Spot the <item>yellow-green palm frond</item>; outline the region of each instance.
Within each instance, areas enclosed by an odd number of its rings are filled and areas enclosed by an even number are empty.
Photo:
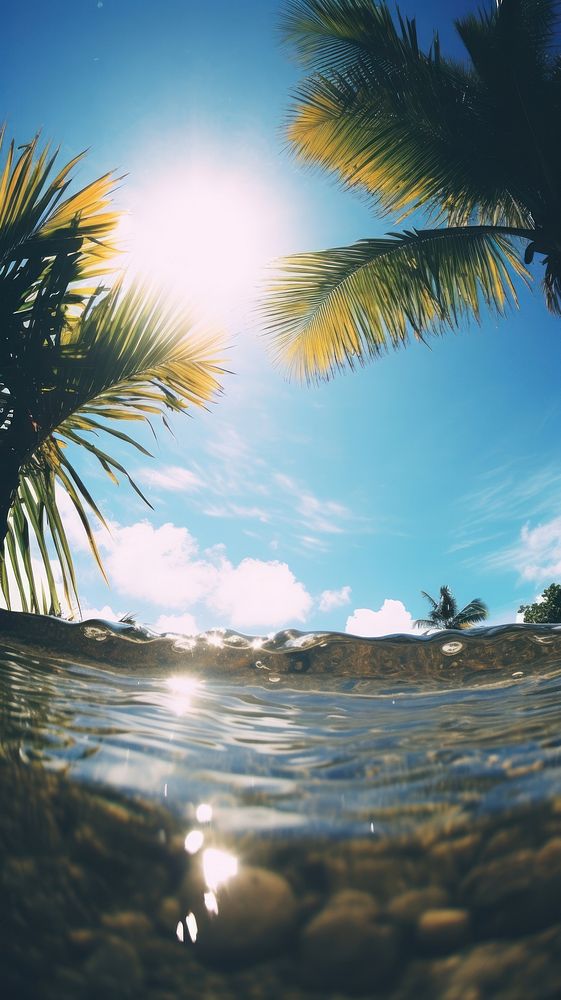
[[[113,239],[118,216],[109,203],[115,178],[109,173],[72,193],[68,190],[80,155],[55,172],[55,156],[36,139],[16,151],[12,142],[0,173],[0,465],[4,481],[0,486],[0,538],[8,529],[0,558],[0,588],[9,606],[17,593],[24,609],[60,611],[59,578],[68,607],[77,601],[76,582],[68,540],[57,503],[57,490],[64,490],[84,528],[96,562],[101,566],[92,516],[103,523],[102,514],[77,469],[74,456],[77,447],[97,460],[113,481],[122,476],[143,496],[109,445],[125,442],[146,454],[144,447],[115,425],[117,421],[146,421],[194,406],[204,406],[219,392],[219,339],[198,330],[190,318],[145,288],[116,285],[110,293],[97,285],[99,276],[112,269]]]
[[[57,443],[53,441],[49,449],[45,446],[38,451],[21,471],[19,485],[10,512],[3,552],[0,556],[0,585],[6,606],[10,608],[17,602],[23,611],[58,615],[79,605],[77,585],[70,545],[57,504],[56,475],[45,454],[47,450],[56,451]],[[103,569],[93,528],[84,505],[88,504],[104,525],[103,517],[88,494],[82,495],[71,480],[68,489],[63,476],[60,480],[81,520],[93,554],[102,573]]]
[[[105,262],[116,254],[112,239],[120,213],[110,209],[110,195],[118,179],[111,172],[88,184],[79,191],[67,194],[73,179],[73,170],[85,154],[77,155],[55,173],[54,168],[58,151],[52,153],[48,144],[39,150],[39,138],[35,138],[16,152],[13,141],[9,146],[0,176],[0,278],[5,279],[9,270],[12,274],[27,265],[27,275],[31,274],[29,264],[34,263],[33,272],[37,281],[48,262],[62,253],[75,253],[76,277],[86,275],[91,278],[102,270]],[[3,146],[4,132],[0,131],[0,153]]]
[[[347,69],[356,62],[367,61],[384,65],[386,72],[400,67],[403,60],[420,55],[414,20],[404,19],[398,14],[396,25],[387,3],[370,0],[284,0],[279,25],[283,39],[295,52],[299,61],[316,71]],[[438,48],[436,35],[432,42]]]
[[[21,471],[19,487],[10,514],[3,561],[0,558],[0,584],[9,607],[16,593],[24,610],[60,613],[59,577],[67,606],[75,606],[78,600],[71,550],[57,503],[57,490],[64,490],[81,522],[96,562],[103,571],[96,539],[95,522],[104,522],[102,513],[77,470],[71,448],[79,448],[96,459],[113,482],[123,475],[143,499],[147,500],[125,468],[99,439],[123,442],[148,455],[145,447],[114,425],[118,421],[150,421],[153,417],[182,412],[191,406],[207,406],[220,391],[219,379],[224,370],[220,359],[221,337],[202,331],[178,308],[167,305],[160,295],[134,285],[125,290],[120,287],[90,301],[79,321],[63,332],[57,360],[49,373],[48,386],[33,402],[38,444]]]
[[[494,169],[490,169],[490,161],[496,150],[476,109],[466,101],[465,87],[440,65],[426,65],[422,74],[408,75],[408,86],[383,88],[366,67],[357,66],[345,74],[315,75],[302,83],[297,93],[287,132],[291,146],[302,163],[333,171],[347,188],[360,188],[384,213],[399,213],[401,218],[422,207],[436,218],[447,218],[451,225],[464,225],[476,218],[479,223],[529,227],[532,223],[532,212],[513,191],[509,174],[502,170],[495,156]]]
[[[465,317],[479,318],[482,303],[502,314],[509,300],[516,302],[515,277],[529,278],[509,239],[491,227],[463,227],[413,231],[380,239],[363,240],[352,246],[291,257],[281,261],[279,272],[271,284],[263,309],[267,331],[273,337],[276,356],[296,378],[312,381],[331,378],[337,371],[366,362],[406,343],[412,336],[421,339],[458,326]]]
[[[442,55],[437,35],[426,50],[420,46],[414,21],[392,14],[387,4],[363,0],[287,0],[281,22],[284,36],[311,70],[296,91],[288,125],[289,143],[302,162],[334,171],[346,186],[359,187],[375,199],[380,210],[406,215],[423,207],[434,219],[446,218],[451,225],[478,223],[529,227],[542,202],[536,169],[520,170],[521,159],[527,165],[528,136],[522,111],[512,97],[512,84],[490,88],[476,71]],[[496,53],[495,63],[503,68],[502,76],[506,79],[508,51]]]

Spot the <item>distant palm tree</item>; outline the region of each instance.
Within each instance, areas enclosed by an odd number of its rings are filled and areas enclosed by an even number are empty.
[[[439,602],[424,591],[420,592],[427,600],[431,606],[431,610],[427,619],[419,619],[415,621],[415,625],[420,628],[437,629],[466,629],[486,619],[489,614],[487,606],[478,598],[474,599],[462,609],[458,610],[457,603],[448,586],[441,586]]]
[[[115,421],[148,421],[154,416],[183,411],[191,404],[202,406],[217,393],[220,368],[215,357],[219,340],[197,332],[189,318],[164,303],[159,296],[134,285],[125,290],[119,280],[109,291],[98,284],[101,276],[115,271],[112,239],[119,216],[107,206],[116,179],[108,173],[72,195],[65,195],[78,156],[51,178],[54,158],[34,140],[15,154],[12,142],[0,175],[0,589],[9,608],[16,593],[24,610],[61,613],[52,561],[56,557],[68,606],[78,600],[71,552],[57,502],[57,491],[65,491],[84,527],[94,558],[102,567],[89,512],[104,523],[103,516],[69,455],[69,445],[95,458],[114,483],[120,473],[141,493],[121,463],[97,443],[101,434],[149,454],[144,447],[115,426]]]
[[[289,141],[302,162],[332,171],[345,187],[358,190],[383,211],[397,213],[399,221],[412,212],[425,211],[428,228],[412,229],[334,249],[296,255],[283,260],[263,310],[279,358],[298,378],[327,379],[340,370],[375,359],[390,349],[458,327],[468,317],[479,319],[482,305],[502,314],[509,302],[516,303],[514,279],[530,280],[527,268],[536,253],[542,258],[544,299],[550,312],[561,314],[561,62],[557,0],[487,0],[487,8],[455,22],[469,60],[445,58],[436,33],[427,52],[420,47],[415,21],[393,16],[387,3],[370,0],[284,0],[283,33],[309,71],[297,93],[288,128]]]

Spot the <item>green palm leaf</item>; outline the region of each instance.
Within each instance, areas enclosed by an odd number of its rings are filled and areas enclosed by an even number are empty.
[[[489,615],[488,609],[484,602],[478,598],[476,598],[458,612],[454,619],[454,623],[449,627],[458,628],[466,628],[476,624],[487,619]]]
[[[412,231],[382,239],[364,240],[350,247],[294,256],[285,263],[271,290],[272,298],[263,306],[268,330],[274,337],[279,357],[296,377],[309,380],[326,378],[346,366],[352,367],[407,343],[411,336],[421,338],[457,327],[467,315],[479,319],[482,303],[502,314],[509,300],[517,302],[513,277],[528,277],[509,239],[490,227],[462,227],[451,229]]]
[[[94,557],[103,573],[94,526],[104,517],[71,458],[77,448],[93,456],[113,482],[124,476],[144,500],[143,495],[123,465],[110,452],[111,441],[123,442],[148,455],[144,447],[115,425],[115,421],[149,422],[154,417],[183,412],[192,406],[206,406],[220,390],[219,338],[197,328],[189,315],[167,304],[159,293],[133,284],[125,289],[119,280],[109,292],[91,281],[107,271],[116,251],[111,241],[118,215],[109,210],[108,198],[115,179],[108,175],[65,197],[76,158],[50,179],[54,159],[33,140],[16,159],[11,145],[0,180],[0,453],[4,481],[0,488],[0,585],[7,607],[17,597],[24,610],[61,613],[60,578],[66,605],[77,604],[77,583],[68,539],[57,503],[59,489],[66,492],[81,522]]]
[[[526,226],[531,225],[531,215],[519,189],[519,177],[496,121],[506,110],[495,106],[500,97],[484,94],[477,74],[441,56],[437,35],[427,53],[420,48],[414,21],[399,19],[396,26],[387,4],[375,4],[367,0],[304,0],[287,5],[283,22],[285,38],[315,71],[298,88],[289,118],[288,137],[294,151],[303,162],[336,171],[346,185],[362,187],[373,196],[384,211],[399,211],[403,216],[423,206],[449,218],[451,225],[468,224],[473,215],[478,222]]]
[[[438,602],[426,592],[421,591],[422,596],[427,599],[431,607],[429,618],[415,620],[416,628],[435,629],[465,629],[486,619],[489,614],[488,608],[481,599],[476,598],[458,612],[457,603],[451,590],[447,585],[440,587],[439,594],[440,598]]]
[[[357,189],[384,212],[425,212],[429,225],[449,225],[450,242],[441,230],[424,230],[391,237],[391,241],[364,240],[353,247],[293,256],[282,263],[280,276],[271,283],[265,311],[269,333],[273,333],[279,358],[302,378],[325,378],[349,364],[378,357],[390,345],[406,344],[412,331],[420,336],[456,327],[460,319],[479,314],[483,302],[501,313],[512,292],[512,275],[527,275],[518,257],[519,238],[525,240],[524,263],[541,254],[545,270],[542,284],[547,308],[561,315],[561,60],[555,36],[560,5],[554,0],[503,0],[455,24],[470,62],[460,63],[443,55],[436,33],[426,49],[420,45],[414,21],[394,16],[387,3],[370,0],[284,0],[280,31],[308,72],[296,91],[288,122],[289,145],[304,164],[330,170],[345,187]]]
[[[430,629],[434,629],[439,627],[437,623],[433,619],[429,618],[430,619],[419,619],[415,620],[414,625],[419,629],[424,628],[428,630]]]
[[[219,390],[220,363],[215,356],[219,340],[193,328],[187,317],[162,305],[157,297],[134,286],[123,294],[118,287],[86,310],[81,324],[74,325],[67,341],[63,343],[54,385],[44,397],[41,428],[44,437],[22,469],[20,483],[9,518],[7,560],[23,608],[60,614],[61,605],[51,566],[50,548],[44,540],[50,538],[55,551],[67,606],[78,602],[76,581],[69,544],[57,506],[57,487],[66,491],[84,528],[94,558],[103,573],[103,569],[90,516],[105,525],[103,515],[67,455],[69,445],[77,446],[91,453],[114,482],[122,474],[144,500],[145,498],[122,464],[96,443],[101,433],[122,440],[148,455],[145,448],[108,422],[118,420],[148,421],[153,416],[185,411],[189,405],[207,405]],[[48,607],[39,600],[33,564],[23,556],[19,542],[22,524],[34,536],[49,595]],[[4,596],[9,605],[11,599],[4,589]]]

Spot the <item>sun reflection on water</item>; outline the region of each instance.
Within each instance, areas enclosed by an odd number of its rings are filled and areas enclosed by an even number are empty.
[[[222,885],[237,874],[238,870],[238,859],[232,854],[216,848],[207,848],[203,854],[203,872],[206,884],[211,892],[216,892],[219,886]]]
[[[189,912],[185,919],[185,923],[190,937],[192,942],[195,943],[197,938],[198,932],[198,927],[196,918],[193,912]]]
[[[204,893],[204,900],[205,906],[208,912],[218,915],[218,905],[217,898],[214,892],[210,891]]]
[[[204,834],[198,830],[192,830],[186,835],[184,844],[185,846],[185,850],[190,854],[194,854],[198,852],[204,843]]]
[[[212,806],[208,803],[200,803],[196,810],[196,816],[197,822],[202,823],[210,823],[212,819],[213,814],[213,810]]]
[[[186,714],[192,706],[193,696],[197,689],[201,687],[201,682],[196,678],[181,676],[171,676],[166,681],[166,686],[171,694],[168,700],[168,706],[172,712],[178,716]]]
[[[204,638],[207,644],[212,647],[217,648],[223,648],[224,642],[225,629],[215,629],[205,634]]]

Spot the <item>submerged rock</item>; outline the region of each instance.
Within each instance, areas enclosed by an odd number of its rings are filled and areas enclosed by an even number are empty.
[[[142,967],[135,949],[131,944],[119,937],[109,936],[103,941],[86,962],[84,970],[84,978],[87,985],[87,996],[94,998],[103,996],[114,1000],[138,996],[142,986],[143,976]]]
[[[442,907],[447,905],[449,898],[448,893],[442,888],[438,886],[430,886],[420,889],[414,889],[396,896],[390,903],[388,907],[388,913],[395,920],[406,925],[414,925],[426,910]]]
[[[468,938],[470,923],[470,917],[468,911],[464,909],[440,908],[442,909],[429,909],[420,915],[417,925],[417,940],[424,950],[435,953],[452,951],[463,945]]]
[[[350,993],[375,992],[387,984],[396,971],[398,951],[398,935],[396,928],[380,919],[380,908],[368,894],[357,891],[342,891],[331,898],[323,910],[313,918],[305,928],[301,937],[302,972],[304,979],[315,987],[336,988]]]
[[[297,908],[295,896],[287,880],[280,875],[265,869],[247,866],[240,869],[239,873],[216,893],[216,914],[211,910],[204,913],[200,907],[196,910],[198,934],[196,943],[197,949],[207,962],[220,964],[252,961],[256,962],[279,951],[285,944],[296,924]]]

